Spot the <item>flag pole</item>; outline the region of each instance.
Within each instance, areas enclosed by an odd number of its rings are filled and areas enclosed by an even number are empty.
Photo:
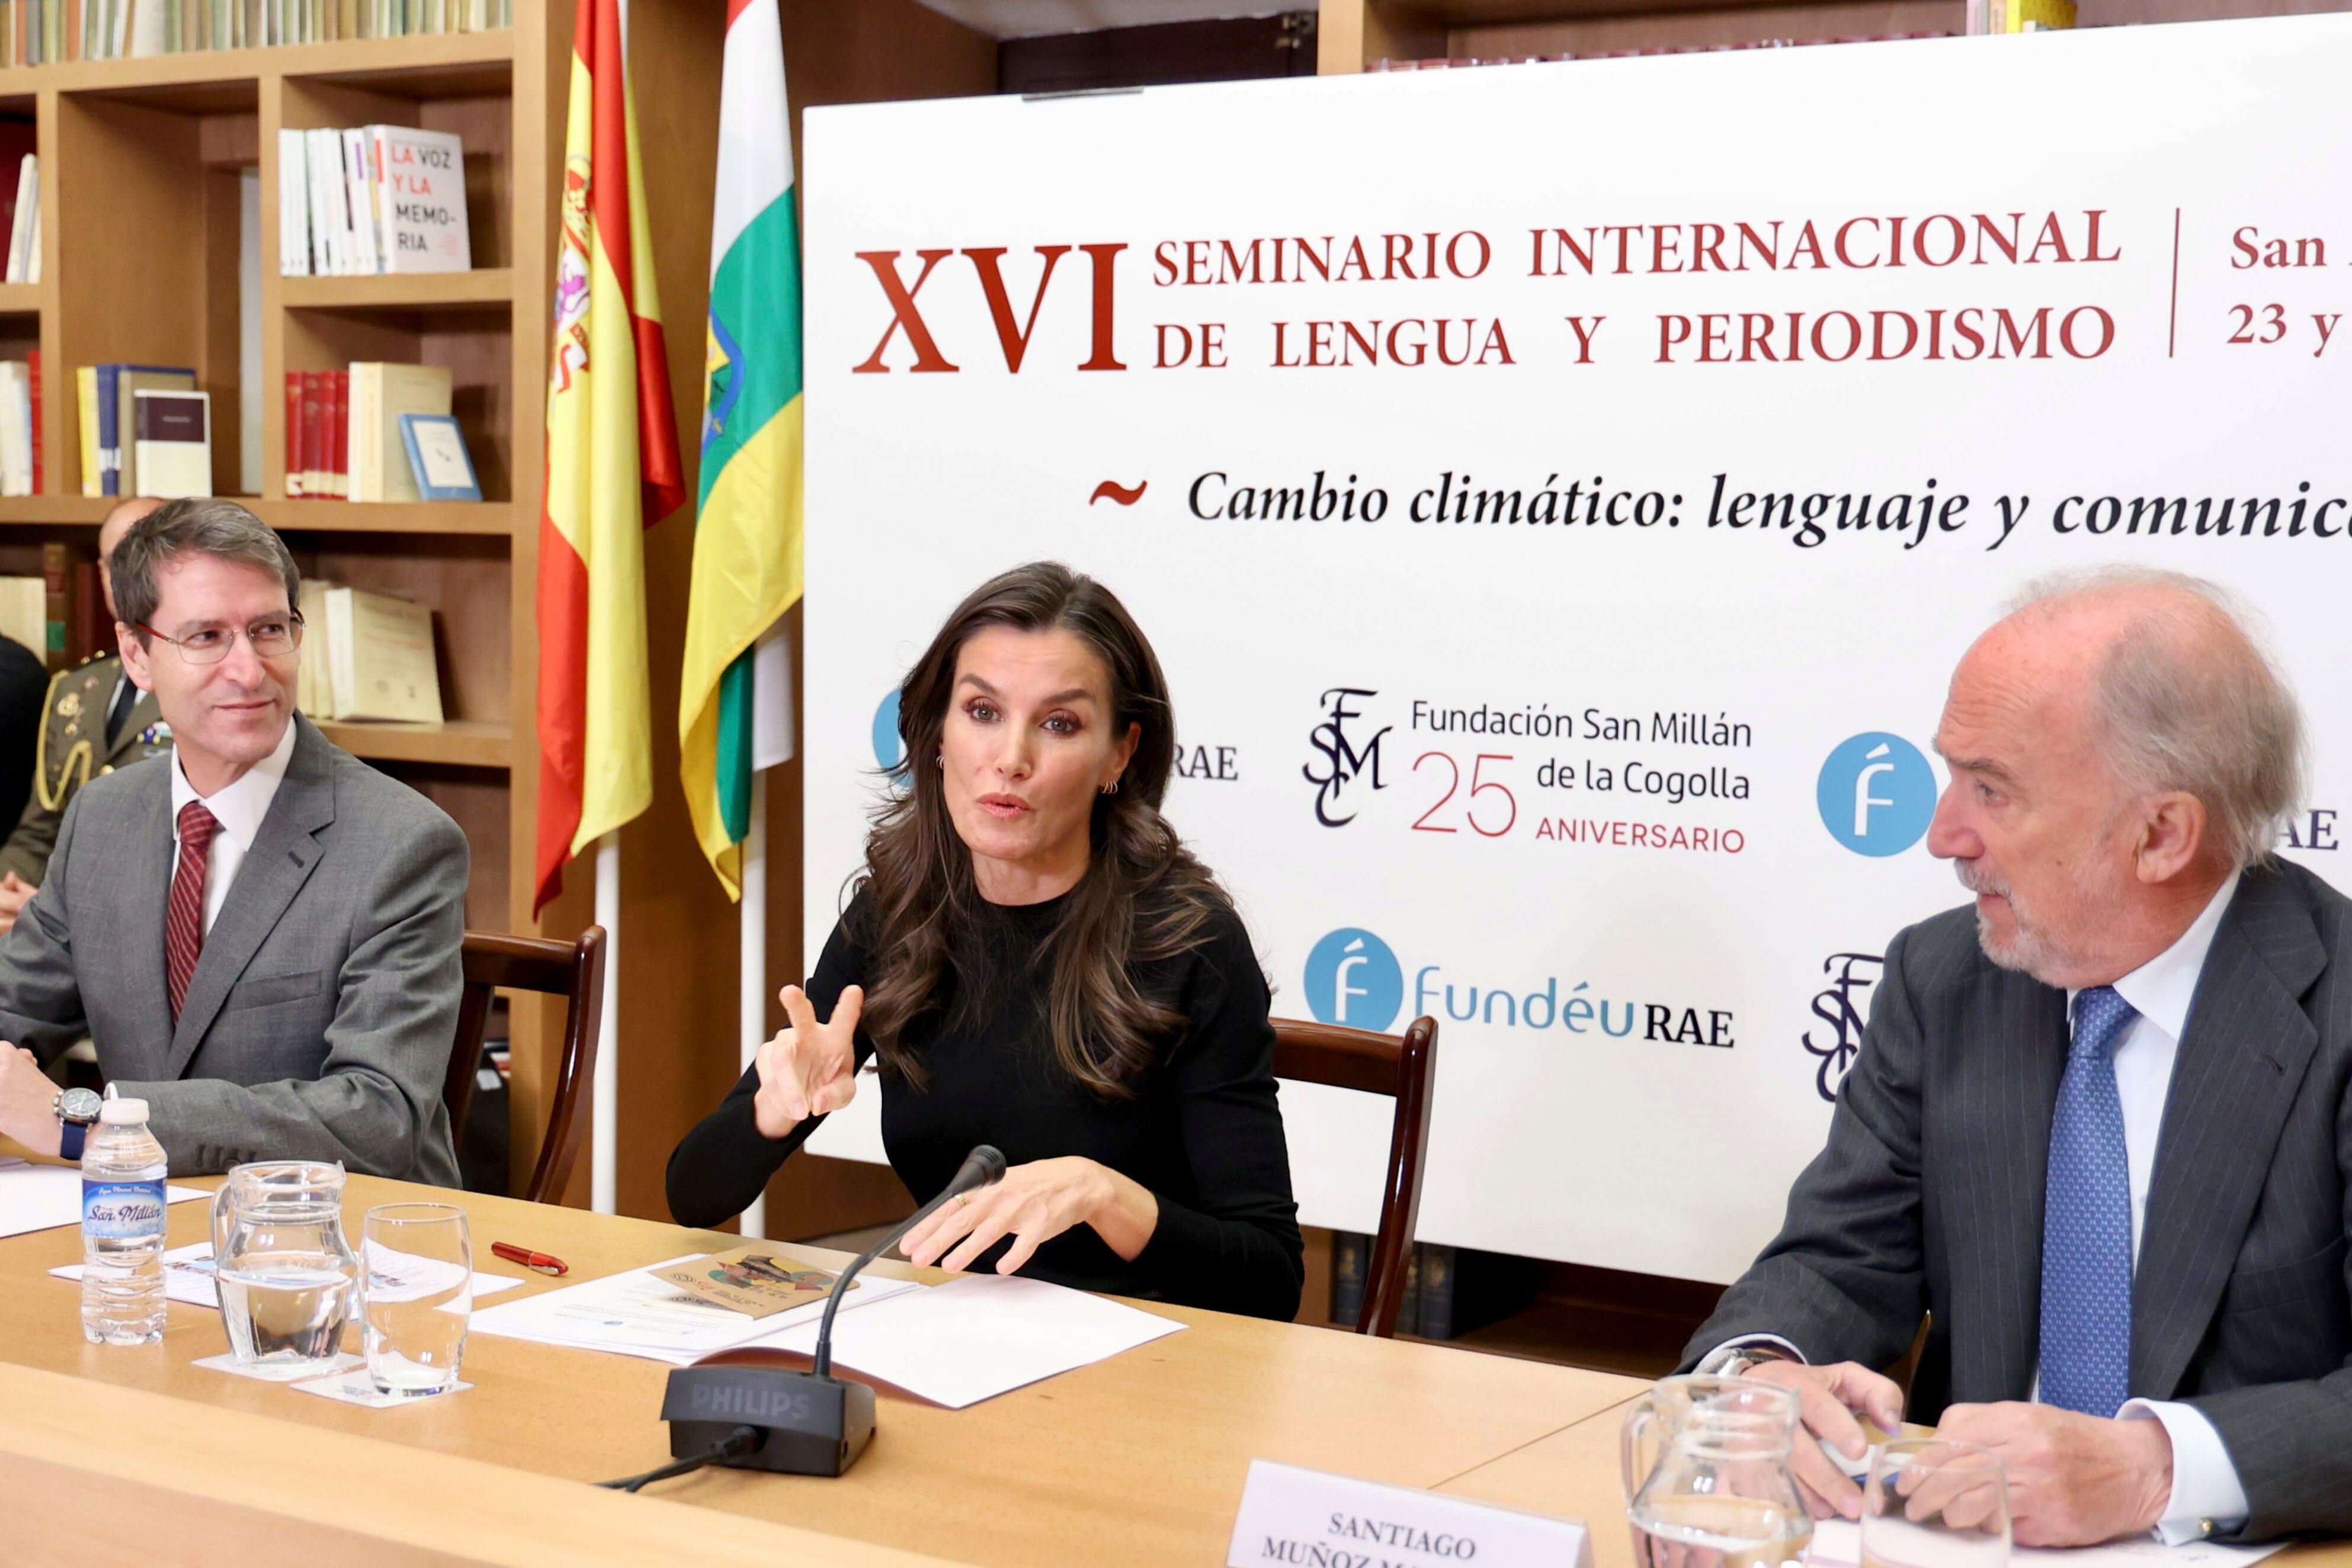
[[[749,1071],[765,1037],[766,945],[767,939],[765,858],[767,842],[766,794],[762,775],[752,774],[747,834],[741,845],[740,920],[740,1024],[741,1065]],[[744,1237],[765,1238],[765,1194],[752,1201],[741,1215],[740,1232]]]
[[[595,922],[606,930],[604,978],[593,1098],[592,1176],[592,1207],[600,1215],[617,1212],[617,1075],[620,890],[619,837],[617,829],[596,841]]]

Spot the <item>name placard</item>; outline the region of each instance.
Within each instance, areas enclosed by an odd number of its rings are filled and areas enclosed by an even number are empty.
[[[1486,1568],[1591,1568],[1589,1531],[1582,1522],[1256,1459],[1251,1468],[1225,1562],[1227,1568],[1261,1568],[1280,1563],[1297,1568],[1449,1568],[1474,1562]]]

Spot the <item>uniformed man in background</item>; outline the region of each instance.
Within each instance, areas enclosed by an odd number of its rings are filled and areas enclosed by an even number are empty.
[[[120,654],[109,649],[52,679],[41,718],[31,790],[13,831],[0,846],[0,935],[5,935],[44,877],[64,813],[75,792],[90,779],[169,748],[170,739],[152,695],[141,692],[125,675]],[[134,523],[163,504],[157,498],[126,498],[107,513],[99,538],[100,581],[110,617],[114,613],[113,590],[107,560],[113,548]],[[110,626],[100,641],[112,643]]]

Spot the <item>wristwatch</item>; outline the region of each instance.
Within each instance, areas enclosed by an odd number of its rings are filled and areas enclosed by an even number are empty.
[[[89,1128],[99,1120],[102,1103],[99,1094],[86,1088],[68,1088],[59,1091],[53,1103],[53,1111],[61,1124],[61,1156],[78,1162],[81,1157]]]
[[[1769,1341],[1734,1341],[1719,1348],[1701,1360],[1695,1370],[1699,1374],[1732,1377],[1740,1376],[1755,1366],[1774,1362],[1793,1361],[1799,1359]]]

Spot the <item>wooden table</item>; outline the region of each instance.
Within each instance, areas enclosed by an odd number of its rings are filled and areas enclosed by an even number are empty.
[[[1188,1331],[959,1412],[884,1398],[873,1445],[847,1476],[834,1480],[715,1469],[655,1486],[646,1495],[959,1562],[1030,1568],[1221,1563],[1250,1459],[1262,1458],[1401,1485],[1437,1488],[1618,1406],[1643,1386],[1630,1378],[1144,1302]],[[161,1344],[130,1349],[88,1345],[79,1333],[75,1287],[43,1271],[80,1259],[79,1231],[65,1228],[0,1239],[0,1361],[164,1396],[172,1399],[582,1482],[635,1473],[667,1460],[667,1432],[656,1416],[668,1366],[658,1363],[474,1334],[464,1368],[472,1390],[409,1408],[370,1411],[189,1364],[226,1349],[218,1312],[174,1304]],[[356,1239],[367,1206],[417,1197],[459,1202],[468,1208],[479,1270],[526,1277],[525,1294],[739,1241],[716,1233],[354,1176],[347,1191],[346,1228]],[[493,1239],[530,1245],[571,1262],[568,1280],[549,1281],[489,1257]],[[204,1203],[170,1208],[171,1246],[206,1239]],[[790,1247],[780,1250],[838,1267],[842,1255]],[[239,1455],[246,1471],[302,1458]],[[877,1264],[877,1270],[937,1280],[937,1272]],[[1604,1541],[1617,1511],[1597,1512]]]
[[[1471,1499],[1584,1520],[1592,1528],[1595,1568],[1635,1568],[1629,1531],[1624,1521],[1618,1433],[1633,1396],[1627,1401],[1480,1466],[1433,1489]],[[2269,1562],[2284,1568],[2352,1568],[2352,1542],[2336,1542],[2294,1546]]]

